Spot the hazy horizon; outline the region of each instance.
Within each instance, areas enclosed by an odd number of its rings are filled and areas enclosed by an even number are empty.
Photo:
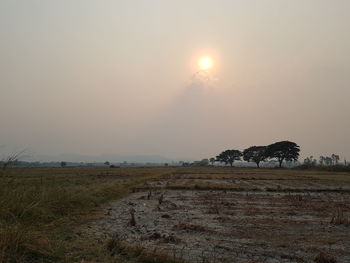
[[[350,160],[350,84],[350,1],[342,0],[329,1],[323,0],[296,1],[278,0],[220,0],[165,1],[161,0],[120,1],[64,0],[60,1],[20,0],[0,0],[0,118],[1,122],[0,143],[0,159],[5,153],[26,149],[34,156],[57,155],[68,153],[95,156],[112,154],[126,156],[135,155],[160,156],[172,159],[190,158],[197,159],[213,157],[225,149],[243,149],[253,145],[264,145],[283,140],[293,141],[300,145],[302,157],[337,154]],[[213,64],[211,68],[199,73],[198,60],[205,56],[211,57]]]

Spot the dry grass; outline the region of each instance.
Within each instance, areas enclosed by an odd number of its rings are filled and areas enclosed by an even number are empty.
[[[294,179],[294,183],[306,182],[316,180],[324,185],[334,182],[344,185],[350,183],[350,174],[319,171],[303,171],[256,169],[218,168],[212,167],[200,168],[121,168],[115,169],[85,167],[67,168],[10,168],[0,171],[0,263],[7,262],[155,262],[172,262],[160,252],[150,253],[138,248],[123,245],[117,240],[109,241],[108,250],[103,244],[99,244],[94,240],[83,240],[79,233],[79,227],[90,220],[100,212],[102,207],[110,201],[123,197],[138,189],[153,189],[160,188],[196,190],[220,190],[224,193],[229,190],[240,191],[261,191],[263,186],[265,191],[280,192],[293,191],[295,195],[287,198],[286,205],[291,204],[298,209],[313,206],[322,212],[323,207],[319,206],[311,199],[304,195],[298,195],[297,192],[320,192],[325,193],[329,191],[343,193],[348,193],[349,189],[295,188],[265,187],[273,180],[278,180],[282,184]],[[220,215],[220,221],[230,221],[229,215],[239,214],[240,210],[231,209],[234,203],[225,204],[225,200],[221,197],[210,194],[197,202],[209,202],[207,212],[213,214]],[[341,210],[337,210],[330,222],[336,225],[349,225],[349,217]],[[209,228],[188,224],[178,226],[183,230],[191,232],[211,232]],[[175,181],[162,187],[149,185],[144,183],[163,177]],[[209,179],[213,182],[197,182],[182,184],[177,182],[183,179]],[[248,209],[240,211],[247,215],[263,214],[262,210]],[[245,184],[227,185],[223,180],[241,181]],[[167,203],[161,194],[158,200],[159,206]],[[157,194],[150,191],[144,196],[148,200]],[[326,215],[327,223],[330,214]],[[247,194],[246,199],[250,198]]]
[[[67,257],[71,244],[77,237],[72,237],[72,230],[90,216],[96,213],[100,206],[111,200],[117,199],[128,194],[133,187],[148,180],[157,178],[170,172],[171,168],[166,169],[160,168],[122,168],[118,169],[100,168],[86,168],[78,167],[76,168],[11,168],[1,171],[0,184],[0,262],[45,262],[76,261]]]

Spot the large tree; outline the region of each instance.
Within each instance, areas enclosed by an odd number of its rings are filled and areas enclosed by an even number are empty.
[[[253,146],[248,148],[243,151],[243,159],[248,162],[255,162],[258,168],[260,168],[260,162],[265,161],[267,157],[266,155],[266,151],[267,147],[265,146]]]
[[[267,146],[266,153],[266,155],[270,158],[276,158],[279,163],[279,167],[282,167],[283,160],[288,161],[297,161],[299,156],[300,148],[296,143],[288,141],[280,141]]]
[[[218,161],[222,163],[225,163],[225,165],[230,164],[231,168],[232,167],[235,160],[241,160],[242,152],[238,150],[226,150],[221,153],[216,157],[216,161]]]

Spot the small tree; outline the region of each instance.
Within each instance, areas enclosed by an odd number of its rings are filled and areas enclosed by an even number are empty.
[[[203,159],[200,161],[195,161],[190,165],[193,166],[208,166],[209,164],[209,160],[207,159]]]
[[[225,163],[225,165],[230,164],[231,168],[232,167],[235,160],[241,160],[242,152],[238,150],[227,150],[221,153],[216,157],[216,161],[218,161],[222,163]]]
[[[319,163],[321,166],[324,165],[325,161],[325,157],[324,156],[320,156],[319,159]]]
[[[304,165],[310,167],[316,166],[317,164],[317,160],[313,158],[315,157],[311,156],[304,159]]]
[[[330,157],[326,156],[324,160],[325,161],[325,165],[330,166],[333,164],[333,159]]]
[[[212,166],[214,166],[216,159],[212,157],[212,158],[209,159],[209,163],[210,162]]]
[[[61,161],[60,166],[62,167],[66,167],[67,165],[67,163],[65,161]]]
[[[248,148],[243,151],[243,159],[248,162],[255,162],[258,168],[260,168],[260,162],[265,161],[267,157],[266,154],[266,146],[253,146]]]
[[[105,161],[104,164],[104,165],[109,166],[110,166],[110,162],[109,161]]]
[[[206,159],[202,159],[200,162],[200,166],[208,166],[209,164],[209,160],[205,158]]]
[[[268,146],[266,150],[266,155],[270,158],[276,158],[279,163],[279,167],[281,168],[284,160],[289,161],[297,161],[299,157],[300,148],[296,143],[288,141],[282,141],[274,143]]]
[[[332,154],[331,159],[332,157],[332,163],[333,165],[337,165],[339,161],[340,158],[339,155]]]

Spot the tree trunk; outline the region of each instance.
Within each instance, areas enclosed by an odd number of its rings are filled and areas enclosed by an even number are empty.
[[[256,162],[257,168],[260,168],[259,162]]]
[[[279,159],[279,168],[281,168],[282,167],[283,159]]]
[[[229,162],[231,167],[233,167],[233,162]]]

